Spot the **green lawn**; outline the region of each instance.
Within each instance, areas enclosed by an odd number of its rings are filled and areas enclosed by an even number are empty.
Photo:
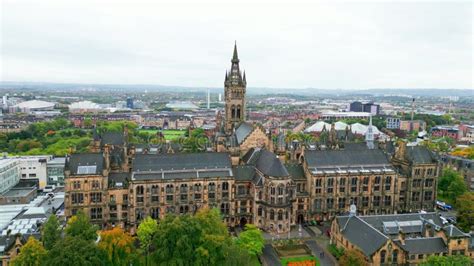
[[[184,130],[161,130],[166,140],[173,140],[178,138],[184,135],[187,132]],[[143,132],[154,134],[155,134],[160,130],[142,130],[144,129],[138,131]]]

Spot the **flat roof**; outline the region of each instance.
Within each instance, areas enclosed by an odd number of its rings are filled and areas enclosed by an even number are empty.
[[[3,197],[21,197],[26,196],[32,192],[33,191],[37,189],[35,188],[25,188],[17,189],[13,188],[2,194]]]

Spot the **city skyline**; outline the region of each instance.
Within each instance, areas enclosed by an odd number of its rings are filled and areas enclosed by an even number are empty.
[[[225,67],[231,61],[229,55],[236,39],[242,62],[242,69],[249,73],[248,79],[249,87],[352,89],[381,88],[472,88],[472,4],[459,2],[453,4],[441,3],[341,3],[329,4],[325,3],[293,5],[281,4],[243,4],[239,5],[201,4],[182,8],[177,4],[134,4],[123,2],[111,6],[111,2],[103,1],[97,5],[75,2],[66,4],[54,1],[39,4],[27,1],[5,1],[2,10],[2,62],[1,81],[107,84],[152,84],[168,86],[222,87]]]

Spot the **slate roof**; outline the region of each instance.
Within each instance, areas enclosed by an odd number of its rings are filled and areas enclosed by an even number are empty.
[[[415,238],[405,239],[404,244],[402,244],[400,240],[395,240],[394,242],[410,254],[425,254],[442,253],[448,251],[447,247],[445,243],[441,237],[430,237],[428,238]]]
[[[436,163],[436,159],[434,156],[426,147],[422,146],[408,146],[410,147],[406,147],[406,153],[407,159],[417,164],[423,164]]]
[[[265,175],[275,177],[285,177],[290,176],[286,168],[283,164],[277,157],[275,154],[265,149],[251,148],[243,157],[244,162],[250,165],[254,165],[257,169]]]
[[[389,166],[390,162],[386,156],[381,150],[377,149],[361,149],[356,152],[350,149],[348,150],[326,150],[322,151],[318,150],[309,150],[305,152],[305,159],[309,167],[340,167],[363,166]]]
[[[285,166],[290,176],[293,180],[306,180],[306,176],[305,175],[303,166],[298,164],[286,164]]]
[[[235,135],[237,142],[239,145],[243,143],[243,142],[247,137],[253,130],[254,129],[253,125],[245,122],[244,122],[240,124],[235,131]]]
[[[117,187],[126,187],[130,178],[130,173],[110,173],[108,179],[108,185],[110,188]],[[122,185],[120,186],[119,184],[121,183]]]
[[[123,145],[125,141],[125,140],[123,132],[105,132],[101,137],[101,144],[102,146],[107,144],[112,145]]]
[[[193,170],[163,171],[141,172],[136,172],[132,174],[132,180],[156,180],[160,179],[164,180],[185,179],[209,178],[220,177],[229,177],[234,176],[231,169],[211,169],[207,170]]]
[[[451,224],[449,225],[444,227],[443,229],[446,233],[447,236],[452,238],[461,237],[469,237],[470,235],[461,231],[460,229],[455,226]]]
[[[253,180],[255,174],[255,170],[254,166],[249,165],[246,165],[242,166],[234,166],[232,170],[236,181],[249,181]]]
[[[395,221],[399,223],[403,222],[414,221],[421,221],[423,220],[428,221],[441,228],[443,227],[442,222],[438,214],[434,213],[426,213],[422,214],[418,213],[400,214],[379,215],[375,215],[361,216],[360,218],[362,219],[373,227],[382,232],[384,231],[384,222],[391,222]],[[423,227],[415,225],[407,225],[405,226],[401,226],[405,233],[421,232]]]
[[[220,169],[224,168],[231,169],[231,162],[230,155],[226,153],[211,152],[213,153],[190,153],[168,154],[137,154],[132,164],[133,164],[132,170],[133,172],[160,171],[164,170],[169,171],[173,171],[197,169]]]
[[[364,221],[357,216],[340,216],[336,218],[338,223],[341,230],[342,235],[353,244],[357,246],[366,256],[370,256],[386,243],[389,238],[387,237]]]
[[[96,166],[95,171],[95,173],[88,173],[90,176],[90,174],[101,175],[104,168],[104,158],[102,153],[83,153],[79,154],[72,154],[66,161],[66,168],[70,170],[72,176],[73,175],[83,175],[79,173],[78,172],[78,167],[81,166]]]

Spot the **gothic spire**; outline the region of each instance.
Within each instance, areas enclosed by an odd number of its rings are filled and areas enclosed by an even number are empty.
[[[246,75],[244,70],[243,77],[243,81],[246,85]]]
[[[233,54],[232,63],[239,63],[237,48],[236,41],[234,45],[234,50]]]

